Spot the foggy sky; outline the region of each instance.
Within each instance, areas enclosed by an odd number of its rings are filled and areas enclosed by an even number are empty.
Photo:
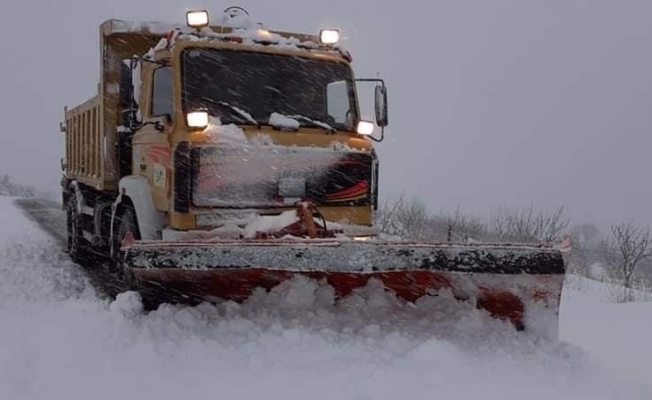
[[[43,189],[58,191],[64,143],[58,128],[64,105],[73,106],[95,95],[99,70],[98,25],[109,18],[183,22],[186,7],[207,7],[215,16],[230,4],[243,6],[270,29],[316,32],[323,27],[339,27],[352,54],[357,77],[382,75],[389,87],[390,123],[386,140],[377,146],[381,157],[381,197],[401,192],[420,197],[434,211],[463,211],[486,215],[498,206],[530,206],[551,209],[563,204],[574,222],[589,221],[602,225],[632,219],[652,226],[652,157],[652,1],[603,0],[523,1],[490,0],[406,1],[317,1],[288,0],[221,3],[215,1],[105,0],[4,0],[0,6],[0,75],[2,131],[0,135],[0,172]]]

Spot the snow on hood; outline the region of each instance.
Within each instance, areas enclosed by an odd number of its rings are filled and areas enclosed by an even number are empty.
[[[241,128],[234,124],[223,125],[219,117],[210,117],[209,124],[205,131],[206,134],[211,138],[210,142],[214,144],[223,145],[233,145],[239,147],[247,146],[245,147],[253,146],[257,147],[266,146],[273,147],[274,145],[272,140],[268,135],[262,134],[258,134],[251,139],[249,139]]]
[[[288,129],[299,129],[300,125],[299,121],[296,120],[278,113],[271,113],[268,123],[272,126],[281,129],[285,128]]]
[[[235,124],[222,124],[220,117],[210,117],[208,126],[204,132],[211,138],[210,143],[221,145],[237,145],[237,147],[280,147],[275,145],[269,135],[258,133],[251,139],[247,137],[242,129]],[[298,129],[300,125],[297,120],[282,115],[278,113],[273,113],[268,122],[271,126],[279,128]],[[314,151],[335,152],[341,153],[346,152],[366,152],[369,150],[352,148],[347,143],[335,140],[328,147],[320,148],[310,148]]]

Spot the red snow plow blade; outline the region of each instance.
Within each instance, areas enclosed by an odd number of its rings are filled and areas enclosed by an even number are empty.
[[[398,297],[413,302],[423,296],[437,295],[437,291],[447,289],[459,300],[471,301],[497,318],[508,320],[519,330],[528,329],[528,314],[548,313],[547,324],[556,326],[561,292],[565,270],[562,254],[553,248],[544,246],[393,242],[383,241],[362,241],[330,239],[280,240],[243,239],[239,240],[158,241],[138,241],[124,246],[124,263],[133,270],[138,286],[158,287],[164,293],[177,293],[186,300],[201,301],[216,298],[243,301],[257,288],[270,289],[296,275],[301,275],[320,280],[325,279],[334,289],[337,297],[346,297],[356,289],[365,286],[370,279],[377,278]]]

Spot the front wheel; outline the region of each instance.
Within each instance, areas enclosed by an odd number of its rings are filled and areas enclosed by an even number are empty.
[[[135,211],[130,207],[124,207],[116,216],[115,225],[115,229],[113,237],[113,251],[111,264],[113,271],[119,273],[127,290],[133,290],[137,285],[131,269],[122,262],[123,256],[120,250],[121,246],[127,235],[131,233],[135,240],[139,240],[140,236],[137,225]]]
[[[127,236],[130,232],[132,234],[135,240],[139,240],[140,236],[137,225],[135,211],[130,207],[125,207],[116,217],[116,224],[117,228],[116,232],[114,236],[114,247],[118,252],[123,241]]]

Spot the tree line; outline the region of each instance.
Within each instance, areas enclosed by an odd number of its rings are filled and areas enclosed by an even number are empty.
[[[457,211],[448,213],[431,213],[423,202],[416,198],[408,198],[403,194],[396,198],[386,199],[379,208],[377,223],[383,235],[391,239],[420,240],[450,242],[542,243],[561,246],[569,244],[569,250],[564,254],[570,273],[602,280],[608,279],[617,281],[627,289],[632,289],[635,283],[643,282],[652,284],[652,238],[649,227],[637,226],[633,220],[610,225],[608,232],[604,232],[594,224],[588,223],[572,224],[562,205],[552,211],[537,210],[532,206],[521,208],[501,207],[483,218]]]

